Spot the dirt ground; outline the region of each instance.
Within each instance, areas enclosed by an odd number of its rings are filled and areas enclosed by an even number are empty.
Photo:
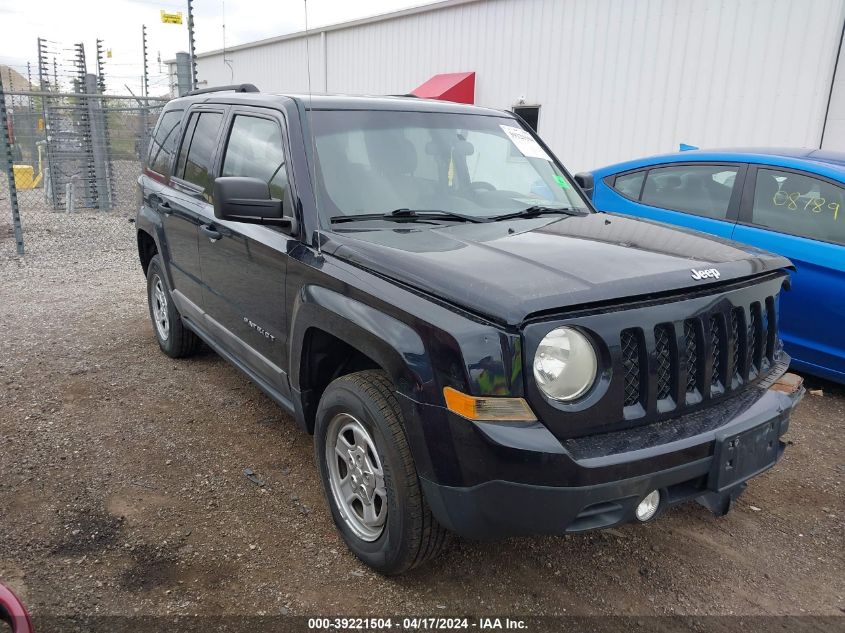
[[[368,570],[347,551],[332,525],[315,469],[312,441],[248,380],[210,351],[190,360],[172,361],[158,350],[148,317],[143,278],[135,255],[134,228],[123,216],[80,215],[23,216],[29,254],[20,262],[6,233],[0,231],[0,579],[15,590],[35,614],[134,614],[483,615],[843,614],[845,610],[845,388],[809,380],[823,395],[808,395],[793,417],[786,456],[775,469],[753,481],[731,514],[717,519],[696,503],[674,509],[657,523],[564,537],[519,539],[490,543],[457,541],[434,563],[399,578],[384,578]],[[251,468],[266,485],[258,487],[243,475]]]

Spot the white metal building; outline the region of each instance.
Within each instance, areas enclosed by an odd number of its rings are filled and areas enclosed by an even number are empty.
[[[799,146],[845,150],[845,54],[838,68],[845,17],[845,0],[446,0],[439,3],[313,30],[309,36],[297,33],[233,47],[222,50],[197,55],[198,75],[202,85],[254,82],[263,92],[308,91],[306,49],[309,53],[312,91],[357,94],[405,94],[438,73],[476,72],[475,103],[506,110],[520,104],[540,106],[538,131],[569,168],[576,171],[649,154],[677,150],[680,142],[706,147],[747,146]]]

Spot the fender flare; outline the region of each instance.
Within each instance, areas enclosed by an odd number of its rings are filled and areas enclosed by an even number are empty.
[[[400,392],[418,401],[434,383],[434,371],[421,336],[409,325],[373,307],[328,288],[314,285],[303,286],[295,301],[291,317],[290,353],[291,365],[289,374],[292,388],[299,391],[301,387],[301,361],[304,342],[309,329],[317,328],[340,339],[363,354],[371,358],[385,370]]]
[[[167,251],[167,242],[165,238],[164,226],[160,216],[155,212],[144,206],[139,212],[136,219],[136,229],[137,233],[143,232],[149,235],[153,240],[156,246],[157,254],[161,257],[167,284],[172,288],[175,286],[168,263],[169,259]]]
[[[339,291],[316,285],[302,287],[296,298],[291,312],[289,348],[291,392],[296,422],[306,432],[313,433],[313,414],[318,403],[309,392],[302,390],[302,353],[309,330],[318,329],[337,338],[368,357],[384,369],[395,386],[404,416],[405,432],[418,473],[422,476],[434,476],[425,427],[419,424],[419,407],[435,404],[438,411],[442,406],[442,396],[439,392],[432,352],[425,346],[422,336],[414,327],[379,309],[343,294]]]

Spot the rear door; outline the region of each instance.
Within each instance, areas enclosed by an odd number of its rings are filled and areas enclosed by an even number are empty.
[[[200,274],[198,257],[196,221],[176,211],[179,193],[175,188],[172,180],[175,159],[182,135],[182,124],[185,112],[182,108],[165,111],[161,116],[151,140],[142,188],[144,203],[161,216],[164,235],[161,254],[169,272],[173,289],[197,302],[201,300]]]
[[[199,248],[202,271],[206,325],[223,347],[284,397],[289,398],[287,375],[287,322],[285,292],[288,252],[300,242],[278,227],[217,220],[210,205],[204,212],[200,231]],[[262,108],[233,107],[226,122],[223,148],[216,173],[223,176],[242,176],[259,178],[269,183],[272,197],[283,200],[284,215],[292,215],[286,155],[286,129],[284,119],[280,113]]]
[[[657,165],[607,177],[603,181],[609,187],[601,187],[594,202],[601,209],[686,227],[727,238],[731,236],[739,210],[743,180],[746,168],[745,164],[729,163],[672,163]]]
[[[213,168],[226,111],[224,108],[201,105],[190,109],[187,114],[185,129],[170,184],[166,207],[162,209],[169,242],[175,241],[178,248],[174,268],[177,272],[174,295],[180,313],[191,320],[200,323],[203,306],[203,299],[198,241],[198,228],[211,209],[211,192],[213,180]]]
[[[845,381],[845,287],[845,188],[837,181],[794,169],[759,165],[750,167],[744,192],[740,219],[734,231],[733,238],[788,257],[796,267],[791,290],[780,294],[781,332],[787,351],[793,358],[797,368],[840,381]]]

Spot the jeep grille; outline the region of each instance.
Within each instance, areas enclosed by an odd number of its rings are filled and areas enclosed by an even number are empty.
[[[624,402],[625,406],[632,406],[642,401],[641,386],[641,366],[640,359],[641,345],[638,336],[634,330],[631,329],[621,332],[621,342],[624,371],[624,392],[625,390]]]
[[[657,398],[660,400],[667,398],[671,395],[672,388],[673,364],[673,360],[678,357],[671,352],[671,341],[673,334],[668,324],[662,324],[655,327],[655,347],[657,374],[656,373],[657,387]]]
[[[689,393],[695,392],[698,382],[698,356],[699,340],[694,321],[688,319],[684,324],[685,348],[687,375],[686,391]]]
[[[668,402],[670,406],[661,406],[660,410],[665,411],[677,407],[677,398],[682,397],[682,406],[700,402],[704,393],[712,397],[734,390],[768,370],[778,358],[778,348],[774,297],[767,297],[764,302],[754,301],[746,308],[738,307],[685,320],[681,323],[659,323],[654,330],[654,349],[647,349],[641,329],[631,328],[621,331],[620,340],[624,373],[624,406],[645,405],[649,389],[649,381],[654,380],[657,400]],[[675,344],[678,332],[675,328],[683,328],[683,348]],[[652,372],[646,371],[646,357],[653,368]],[[678,384],[682,385],[683,393],[679,393]]]
[[[720,315],[712,315],[710,318],[709,331],[710,329],[710,339],[709,346],[711,354],[711,376],[710,389],[711,393],[718,393],[722,387],[723,383],[723,377],[724,361],[722,353],[723,338],[721,334]]]
[[[736,387],[742,382],[743,368],[745,367],[747,355],[746,329],[744,326],[745,319],[744,310],[741,308],[734,308],[731,312],[730,337],[729,342],[729,349],[734,350],[734,355],[731,363],[733,367],[732,382],[732,386]]]

